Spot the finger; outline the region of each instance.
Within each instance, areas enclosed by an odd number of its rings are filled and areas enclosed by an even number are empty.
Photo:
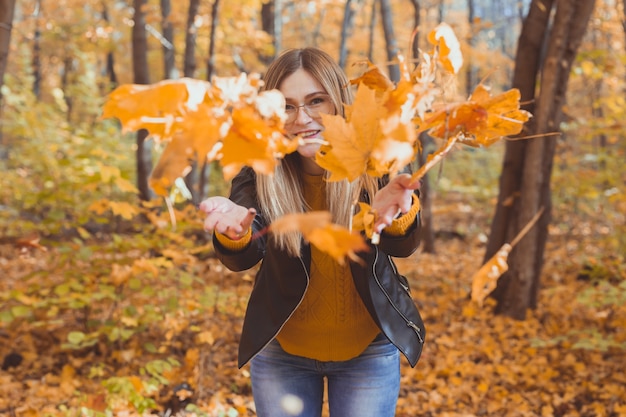
[[[250,227],[256,215],[256,210],[253,208],[249,208],[245,217],[241,223],[242,229],[246,230]]]

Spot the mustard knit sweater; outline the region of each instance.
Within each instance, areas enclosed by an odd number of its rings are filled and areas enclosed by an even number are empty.
[[[328,255],[311,244],[311,261],[310,282],[302,301],[278,334],[277,339],[283,349],[288,353],[322,361],[342,361],[351,359],[362,353],[380,331],[364,305],[354,285],[349,264],[341,265]],[[305,175],[303,193],[311,210],[327,210],[325,187],[325,181],[322,176]],[[419,203],[414,204],[412,210],[386,229],[384,233],[403,234],[411,224],[419,208]],[[228,248],[234,250],[242,248],[250,242],[250,232],[245,237],[237,241],[233,241],[222,235],[217,235],[218,240]]]

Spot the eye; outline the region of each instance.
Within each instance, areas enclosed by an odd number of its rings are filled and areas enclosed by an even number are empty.
[[[295,106],[291,104],[286,104],[285,107],[285,112],[288,113],[292,113],[296,111],[296,106]]]
[[[327,101],[327,99],[325,97],[321,96],[320,97],[316,97],[312,98],[308,104],[309,107],[318,107],[324,105]]]

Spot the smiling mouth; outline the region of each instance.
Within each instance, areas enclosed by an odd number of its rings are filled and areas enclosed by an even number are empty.
[[[298,136],[303,139],[302,140],[306,141],[308,139],[316,138],[319,134],[322,131],[318,130],[309,130],[311,131],[307,131],[298,133]]]

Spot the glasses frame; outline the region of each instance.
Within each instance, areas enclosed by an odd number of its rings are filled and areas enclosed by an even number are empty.
[[[285,113],[287,117],[286,123],[293,123],[298,117],[300,109],[301,109],[311,118],[315,119],[319,118],[321,114],[331,114],[331,107],[334,108],[334,104],[331,99],[330,95],[326,93],[319,93],[308,99],[308,101],[312,101],[319,98],[323,98],[324,102],[318,104],[319,108],[317,109],[310,109],[311,103],[306,103],[298,105],[287,103],[286,105],[292,106],[295,108],[290,114],[285,108]],[[324,111],[323,107],[327,106],[329,111]]]

